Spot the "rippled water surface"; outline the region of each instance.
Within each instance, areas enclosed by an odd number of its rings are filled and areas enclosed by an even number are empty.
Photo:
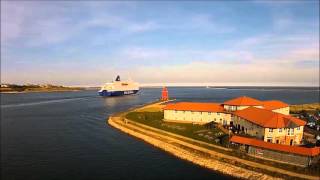
[[[139,95],[119,97],[105,98],[98,97],[96,91],[39,93],[1,94],[1,161],[2,179],[211,179],[216,178],[229,179],[219,174],[202,168],[185,161],[178,159],[139,140],[129,136],[113,128],[106,124],[107,117],[112,113],[154,101],[160,96],[161,88],[144,88]],[[169,88],[169,94],[179,100],[194,101],[220,102],[241,95],[245,95],[261,99],[277,99],[294,104],[315,102],[319,101],[319,91],[315,89],[219,89],[193,88]]]

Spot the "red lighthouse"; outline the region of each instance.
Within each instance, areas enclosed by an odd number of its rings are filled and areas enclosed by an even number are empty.
[[[166,101],[169,100],[168,91],[166,87],[163,87],[162,91],[162,95],[161,99],[162,101]]]

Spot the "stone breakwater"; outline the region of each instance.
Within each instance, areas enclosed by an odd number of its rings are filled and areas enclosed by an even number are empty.
[[[242,168],[231,164],[222,162],[208,156],[201,155],[200,153],[196,153],[192,152],[192,149],[182,148],[185,146],[178,142],[173,141],[172,138],[167,138],[160,135],[151,134],[148,131],[141,128],[134,127],[134,125],[125,122],[119,118],[109,117],[108,123],[112,126],[126,133],[142,140],[153,145],[154,146],[172,154],[182,159],[190,161],[195,164],[217,171],[224,174],[229,175],[240,178],[253,179],[281,179],[279,178],[275,178],[271,176]]]
[[[220,149],[226,151],[232,151],[230,149],[199,141],[161,130],[133,121],[124,118],[125,113],[121,113],[116,116],[109,116],[108,122],[110,125],[128,134],[140,139],[177,157],[201,166],[221,173],[239,178],[250,179],[283,179],[278,176],[288,179],[294,178],[297,179],[319,179],[319,177],[302,174],[297,173],[262,164],[255,162],[242,159],[209,149],[211,148]],[[265,171],[269,172],[266,175]]]

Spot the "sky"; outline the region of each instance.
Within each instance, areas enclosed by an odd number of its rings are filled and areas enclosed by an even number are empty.
[[[130,78],[144,85],[243,85],[304,86],[319,86],[319,1],[300,1],[296,0],[286,1],[256,0],[258,1],[161,1],[150,2],[144,1],[82,1],[78,2],[74,1],[1,1],[1,83],[13,83],[20,84],[31,83],[40,84],[47,83],[71,86],[96,86],[112,80],[118,75],[125,79]]]

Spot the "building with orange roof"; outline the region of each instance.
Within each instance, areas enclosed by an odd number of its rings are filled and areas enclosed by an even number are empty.
[[[320,147],[315,147],[311,148],[294,146],[290,146],[278,144],[267,142],[253,138],[244,137],[235,135],[230,138],[230,143],[240,144],[243,148],[248,154],[256,157],[265,159],[274,160],[290,164],[305,166],[308,166],[317,162],[320,157]]]
[[[289,115],[289,110],[290,112],[289,105],[281,101],[275,100],[270,100],[268,101],[263,101],[263,108],[269,110],[283,114],[288,115]]]
[[[223,124],[227,124],[229,122],[223,121],[230,118],[231,120],[231,115],[226,113],[224,109],[220,104],[216,103],[207,103],[185,102],[178,102],[176,103],[172,103],[165,106],[163,110],[164,110],[164,118],[166,121],[177,122],[188,123],[192,123],[203,124],[211,122],[215,122]],[[226,116],[230,116],[230,117],[226,117]]]
[[[262,101],[249,97],[244,96],[226,101],[222,103],[209,103],[185,102],[169,103],[163,108],[164,112],[164,120],[172,122],[205,124],[210,122],[214,122],[233,127],[233,131],[236,133],[246,135],[251,137],[232,136],[231,142],[239,144],[246,149],[247,153],[254,156],[297,165],[307,166],[315,162],[315,159],[319,158],[320,148],[306,148],[295,146],[293,145],[300,145],[302,141],[304,128],[306,122],[302,120],[289,115],[289,105],[283,102],[276,100]]]
[[[238,129],[240,133],[242,133],[257,137],[258,138],[265,141],[279,144],[294,145],[302,144],[301,143],[303,135],[303,129],[306,122],[297,118],[268,110],[266,109],[251,107],[245,109],[233,112],[232,122],[234,126]]]
[[[164,119],[167,121],[189,123],[204,124],[210,122],[214,122],[229,126],[234,126],[237,132],[247,134],[258,138],[265,141],[279,144],[294,145],[301,144],[305,122],[289,115],[289,105],[283,102],[276,100],[262,101],[246,96],[235,98],[224,102],[220,104],[218,103],[207,103],[183,102],[167,104],[164,110]]]
[[[241,96],[241,97],[236,98],[226,101],[223,103],[222,104],[224,108],[228,111],[235,111],[244,109],[252,106],[255,107],[259,108],[263,108],[263,102],[253,98],[245,96]]]
[[[277,100],[262,101],[249,97],[245,96],[241,96],[241,97],[236,98],[226,101],[223,103],[222,104],[224,107],[226,111],[235,111],[244,109],[250,107],[254,107],[266,109],[276,112],[281,113],[287,115],[289,115],[289,105],[281,101]]]

